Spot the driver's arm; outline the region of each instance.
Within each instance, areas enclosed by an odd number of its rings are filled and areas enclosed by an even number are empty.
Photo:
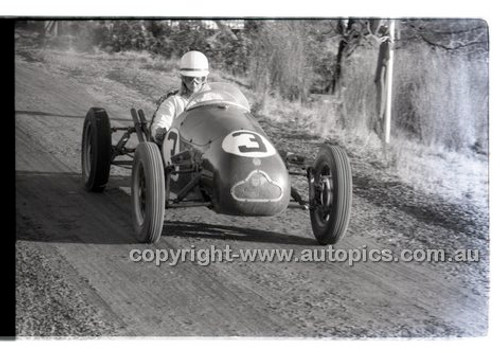
[[[167,131],[171,126],[174,119],[176,115],[178,115],[177,111],[179,107],[176,106],[175,98],[172,96],[165,100],[160,107],[157,112],[154,120],[151,127],[151,133],[153,138],[157,143],[161,144],[164,138]]]

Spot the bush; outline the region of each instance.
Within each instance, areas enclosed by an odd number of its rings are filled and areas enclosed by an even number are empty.
[[[260,95],[265,95],[269,92],[289,100],[305,100],[311,87],[313,71],[307,53],[306,30],[303,21],[279,21],[275,22],[263,22],[253,39],[253,46],[250,56],[249,75],[252,81],[252,85]]]
[[[470,59],[465,56],[437,48],[432,49],[424,45],[416,45],[406,50],[397,50],[395,56],[394,77],[393,120],[396,127],[414,136],[427,145],[440,144],[454,150],[458,150],[470,147],[478,141],[486,141],[488,133],[487,129],[488,71],[487,63],[478,59]]]
[[[342,92],[343,104],[345,105],[346,121],[346,127],[352,130],[356,130],[366,133],[371,127],[373,121],[376,117],[376,107],[375,103],[376,95],[376,88],[374,80],[378,53],[376,49],[368,48],[361,48],[345,61],[345,66],[343,69],[343,75],[345,83],[344,92]]]

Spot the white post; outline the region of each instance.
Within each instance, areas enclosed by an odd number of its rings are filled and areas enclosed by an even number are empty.
[[[394,49],[395,27],[395,20],[390,20],[389,31],[390,40],[388,61],[387,64],[387,69],[386,82],[387,92],[385,112],[385,129],[384,127],[385,135],[385,142],[387,145],[390,141],[391,114],[392,102],[392,88],[393,66]]]

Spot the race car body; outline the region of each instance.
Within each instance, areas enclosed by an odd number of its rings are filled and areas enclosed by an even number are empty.
[[[162,145],[163,158],[166,166],[174,164],[171,158],[183,151],[190,151],[201,167],[201,176],[199,186],[202,197],[211,201],[216,212],[220,213],[251,216],[271,216],[281,212],[288,207],[290,191],[290,178],[284,162],[257,122],[250,113],[250,108],[244,96],[231,85],[223,83],[213,83],[207,89],[191,98],[184,113],[175,120]],[[177,194],[197,175],[189,174],[179,174],[171,176],[170,191]]]

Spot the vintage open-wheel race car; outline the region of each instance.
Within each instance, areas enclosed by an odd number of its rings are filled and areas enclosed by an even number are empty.
[[[131,109],[133,127],[111,127],[108,115],[104,109],[94,107],[89,110],[85,119],[82,138],[82,178],[87,191],[102,192],[108,182],[111,165],[132,167],[131,190],[133,223],[137,239],[141,242],[155,243],[161,238],[166,210],[182,207],[207,207],[218,213],[245,216],[273,216],[290,207],[298,207],[309,211],[313,233],[320,244],[335,244],[345,235],[349,223],[352,195],[352,180],[349,160],[344,150],[336,146],[322,144],[316,157],[311,163],[305,157],[286,151],[277,151],[251,113],[249,103],[239,89],[229,83],[210,83],[204,90],[193,95],[187,104],[184,112],[175,119],[161,146],[154,142],[150,133],[150,125],[142,110]],[[290,175],[301,175],[307,178],[309,189],[308,199],[303,199],[297,189],[292,186]],[[114,146],[110,135],[123,130],[121,138]],[[135,147],[125,147],[135,132],[138,142]]]

